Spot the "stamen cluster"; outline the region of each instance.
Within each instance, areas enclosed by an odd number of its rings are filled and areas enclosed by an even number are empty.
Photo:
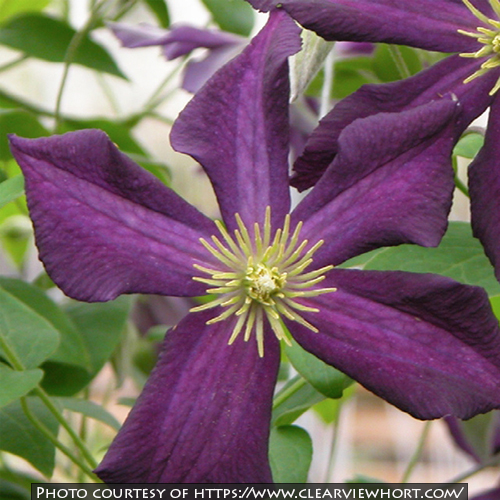
[[[489,57],[486,61],[482,63],[480,69],[464,80],[464,83],[468,83],[474,79],[483,75],[488,71],[500,66],[500,21],[489,18],[471,4],[469,0],[462,0],[475,17],[492,28],[488,28],[481,26],[476,28],[478,32],[470,32],[463,30],[458,30],[458,32],[467,36],[474,38],[484,45],[478,51],[471,53],[461,53],[459,56],[475,58]],[[500,20],[500,0],[488,0],[493,10]],[[500,89],[500,77],[490,92],[490,96],[494,94]]]
[[[195,307],[191,311],[201,311],[220,306],[226,309],[220,314],[206,323],[210,324],[229,319],[232,315],[236,318],[231,336],[228,343],[232,344],[243,329],[245,342],[255,332],[260,357],[264,355],[264,321],[267,320],[278,339],[290,344],[281,316],[297,322],[317,333],[316,328],[308,322],[300,315],[300,311],[319,312],[318,309],[303,305],[297,299],[314,296],[325,293],[334,292],[336,288],[313,288],[325,278],[325,273],[332,269],[332,265],[304,273],[305,269],[313,262],[312,256],[323,243],[322,239],[307,250],[308,240],[303,240],[299,245],[299,239],[302,223],[298,224],[290,235],[290,215],[286,216],[283,228],[277,230],[271,240],[270,208],[267,207],[263,231],[255,222],[253,239],[238,213],[235,216],[238,227],[232,237],[220,221],[215,221],[224,242],[216,236],[212,236],[213,245],[202,238],[200,242],[221,264],[220,269],[211,269],[195,264],[196,269],[210,276],[209,278],[195,276],[193,279],[211,286],[206,292],[219,296],[205,304]]]

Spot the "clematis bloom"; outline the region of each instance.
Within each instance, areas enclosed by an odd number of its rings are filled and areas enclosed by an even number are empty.
[[[311,29],[328,40],[343,40],[400,44],[434,51],[458,53],[449,57],[409,79],[385,85],[366,85],[336,106],[311,136],[303,154],[296,162],[293,184],[300,189],[308,188],[317,181],[336,155],[339,135],[344,128],[355,119],[386,111],[396,112],[408,109],[450,93],[456,96],[462,104],[464,112],[456,125],[456,141],[470,122],[491,106],[490,117],[485,146],[469,168],[469,186],[471,202],[471,218],[474,235],[480,239],[487,255],[495,268],[496,276],[500,281],[500,173],[498,169],[500,151],[497,146],[500,127],[500,0],[414,0],[406,2],[393,2],[389,0],[282,0],[249,0],[254,7],[264,10],[272,9],[277,3],[306,28]]]
[[[186,91],[194,93],[198,91],[207,80],[224,64],[241,51],[248,41],[244,38],[234,34],[211,29],[202,29],[185,25],[173,26],[168,30],[149,25],[142,25],[134,26],[122,23],[110,23],[109,25],[114,34],[121,42],[124,47],[131,48],[154,46],[160,46],[166,59],[171,60],[190,54],[194,50],[201,48],[207,49],[207,54],[199,59],[189,61],[184,71],[182,86]]]
[[[461,111],[456,100],[443,98],[400,114],[385,113],[353,122],[345,136],[340,136],[338,157],[312,191],[291,213],[288,179],[288,57],[300,49],[299,27],[282,11],[273,12],[266,26],[241,54],[215,74],[180,114],[170,135],[174,148],[195,158],[204,167],[217,195],[222,221],[215,224],[117,150],[102,132],[89,130],[33,140],[11,137],[12,152],[25,173],[27,196],[41,258],[53,280],[72,298],[90,301],[109,300],[122,293],[148,293],[183,296],[214,295],[206,304],[197,307],[166,334],[163,352],[134,408],[95,473],[109,483],[186,482],[272,482],[267,454],[272,400],[280,359],[280,342],[290,335],[308,351],[340,369],[389,402],[419,418],[428,419],[450,414],[465,418],[500,406],[500,331],[484,291],[437,275],[331,268],[369,249],[408,242],[436,246],[444,232],[453,182],[449,158],[454,122]],[[345,172],[342,183],[332,185],[331,176],[338,170]],[[395,142],[378,139],[380,127],[387,131]]]

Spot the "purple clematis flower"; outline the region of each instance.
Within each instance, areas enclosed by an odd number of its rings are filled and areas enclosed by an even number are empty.
[[[172,60],[187,55],[196,49],[203,48],[208,49],[208,53],[200,59],[189,61],[184,71],[182,86],[186,91],[194,93],[198,91],[209,78],[224,64],[240,52],[249,40],[237,35],[217,30],[201,29],[190,26],[173,26],[167,30],[149,25],[143,25],[133,26],[121,23],[110,23],[109,25],[113,32],[121,42],[124,47],[133,48],[152,46],[161,46],[166,60]]]
[[[309,140],[302,155],[295,164],[293,184],[301,190],[310,187],[320,178],[337,153],[339,133],[355,119],[386,111],[395,112],[405,110],[450,93],[459,98],[464,110],[462,118],[456,125],[456,141],[470,123],[491,105],[491,112],[485,146],[470,167],[469,184],[471,199],[472,224],[474,235],[480,239],[490,260],[495,267],[496,275],[500,281],[500,173],[497,167],[500,160],[500,151],[497,146],[500,130],[500,7],[499,0],[415,0],[403,2],[387,0],[248,0],[255,7],[266,11],[279,3],[287,12],[306,28],[313,30],[328,40],[342,40],[399,44],[440,52],[458,52],[419,74],[406,80],[384,85],[366,85],[343,101],[326,116]]]
[[[53,280],[70,296],[85,301],[107,301],[122,293],[146,293],[180,296],[198,296],[208,292],[217,297],[196,308],[167,333],[161,356],[144,390],[96,472],[105,482],[272,482],[267,452],[272,400],[280,359],[280,339],[287,343],[289,335],[310,352],[354,378],[381,397],[418,418],[428,419],[450,414],[464,419],[500,406],[500,330],[484,291],[437,275],[331,268],[356,255],[376,247],[410,242],[435,246],[444,233],[453,181],[447,170],[455,120],[462,110],[456,100],[443,98],[400,113],[381,113],[352,123],[339,138],[338,156],[315,187],[291,213],[288,180],[288,57],[300,48],[299,28],[284,12],[276,11],[250,46],[211,78],[178,117],[171,134],[172,146],[198,160],[210,178],[219,202],[223,222],[214,223],[118,151],[102,132],[89,130],[33,140],[11,137],[12,152],[25,173],[27,195],[41,258]],[[338,169],[344,172],[343,183],[332,184],[331,178]],[[395,141],[380,140],[379,129],[384,129]]]

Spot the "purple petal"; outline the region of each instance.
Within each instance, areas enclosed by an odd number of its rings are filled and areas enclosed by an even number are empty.
[[[215,227],[211,221],[120,152],[103,132],[95,130],[85,130],[58,136],[32,140],[11,136],[11,150],[25,174],[27,197],[40,256],[50,276],[69,296],[85,301],[102,301],[111,299],[122,293],[152,293],[168,295],[199,295],[204,293],[205,286],[192,281],[194,262],[210,264],[207,253],[199,242],[199,237],[212,235]]]
[[[197,60],[190,60],[186,66],[183,79],[182,88],[189,92],[194,93],[198,92],[201,88],[213,75],[220,68],[240,52],[242,45],[235,46],[225,46],[211,50],[204,58]]]
[[[467,84],[463,84],[464,80],[478,69],[480,62],[456,56],[452,56],[406,80],[380,85],[366,85],[338,103],[330,113],[324,117],[309,139],[303,154],[294,165],[295,174],[291,184],[303,191],[316,183],[338,152],[338,138],[344,129],[356,119],[363,118],[382,112],[400,112],[435,100],[439,100],[444,96],[452,94],[458,98],[462,106],[461,118],[456,124],[457,139],[471,121],[484,112],[493,100],[488,93],[500,75],[500,71],[491,71]]]
[[[474,236],[480,239],[486,254],[495,268],[496,277],[500,280],[500,150],[498,146],[498,140],[500,132],[500,100],[498,94],[490,111],[488,127],[485,139],[485,144],[469,167],[469,186],[471,202],[471,219]]]
[[[384,399],[417,418],[428,419],[451,415],[466,419],[500,406],[500,332],[497,319],[492,313],[486,293],[481,288],[463,285],[447,278],[435,275],[397,272],[363,271],[334,269],[321,286],[336,286],[338,291],[309,299],[302,299],[303,303],[320,309],[320,313],[305,313],[303,317],[319,329],[319,334],[302,327],[289,325],[294,338],[306,349],[328,363],[338,368]]]
[[[231,330],[227,322],[220,322],[206,327],[205,322],[212,316],[205,312],[188,315],[178,326],[167,333],[163,353],[144,390],[125,423],[96,472],[107,483],[267,483],[272,481],[267,452],[272,399],[280,358],[279,345],[272,332],[267,332],[264,358],[258,356],[255,338],[246,343],[239,337],[232,346],[227,345]]]
[[[495,488],[487,491],[479,495],[472,497],[472,499],[470,500],[500,500],[500,486],[499,488]]]
[[[161,29],[150,25],[131,25],[120,23],[110,23],[109,25],[115,35],[121,42],[124,47],[133,48],[151,46],[164,46],[164,53],[167,59],[171,60],[187,54],[197,48],[203,48],[214,49],[224,47],[232,47],[236,45],[241,45],[245,43],[245,39],[229,33],[213,30],[201,29],[189,26],[173,26],[168,30]]]
[[[382,0],[310,0],[247,0],[257,9],[268,10],[279,5],[303,26],[314,31],[327,40],[339,40],[369,42],[382,42],[406,45],[442,52],[457,52],[472,51],[478,45],[476,41],[457,32],[458,29],[475,30],[480,23],[460,0],[418,0],[404,1]],[[475,0],[474,3],[488,15],[492,12],[485,0]]]
[[[481,457],[478,455],[469,441],[463,429],[461,420],[454,417],[449,416],[444,418],[444,422],[448,428],[449,431],[455,443],[461,450],[474,459],[478,463],[482,463]]]
[[[222,68],[201,90],[186,107],[173,126],[171,140],[174,149],[192,156],[205,168],[214,186],[224,220],[230,228],[235,226],[234,215],[237,211],[251,228],[254,222],[263,222],[266,206],[272,206],[273,223],[280,225],[289,208],[288,165],[288,103],[289,89],[287,57],[300,49],[299,29],[284,12],[276,12],[271,15],[267,24],[242,54]]]
[[[314,260],[316,265],[338,264],[351,257],[378,247],[411,242],[426,246],[434,246],[438,244],[446,228],[454,184],[450,156],[454,141],[453,123],[460,108],[455,101],[442,99],[401,113],[381,113],[352,123],[339,137],[339,152],[335,160],[315,187],[293,212],[293,220],[304,222],[302,237],[314,242],[323,239],[326,243],[316,252]]]

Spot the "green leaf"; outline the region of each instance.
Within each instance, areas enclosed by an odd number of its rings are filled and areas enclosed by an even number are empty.
[[[170,18],[168,8],[165,0],[145,0],[145,2],[154,14],[162,27],[167,28],[170,26]]]
[[[301,376],[297,376],[291,380],[279,391],[275,397],[275,401],[280,399],[285,394],[294,386],[300,386],[300,388],[273,408],[271,425],[278,426],[288,425],[292,423],[306,411],[317,403],[324,400],[325,396],[320,393],[310,384],[301,378]]]
[[[46,7],[49,4],[50,0],[0,0],[0,22],[2,22],[8,18],[21,13],[26,12],[33,12],[40,11]]]
[[[32,308],[4,289],[0,287],[0,334],[4,340],[15,353],[26,369],[35,368],[54,353],[59,344],[59,333],[49,322]],[[0,353],[5,355],[1,349]]]
[[[253,28],[255,17],[254,12],[251,6],[243,0],[201,0],[210,12],[215,23],[224,31],[235,33],[244,36],[249,36]]]
[[[131,303],[131,297],[121,297],[115,300],[105,303],[99,303],[91,304],[75,302],[68,303],[65,308],[66,313],[77,327],[89,356],[90,364],[90,371],[85,371],[77,367],[65,365],[58,363],[45,363],[43,367],[46,373],[42,386],[52,395],[65,396],[71,396],[86,386],[100,370],[112,354],[119,342],[126,323]]]
[[[28,370],[24,371],[16,371],[4,364],[0,362],[0,408],[27,394],[38,385],[43,376],[43,371],[39,369]]]
[[[35,427],[25,414],[19,400],[0,409],[0,449],[24,458],[45,476],[51,476],[55,463],[55,448],[48,438]],[[58,422],[40,400],[33,398],[26,398],[28,406],[32,413],[50,430],[52,434],[57,435],[58,427]]]
[[[385,44],[378,44],[373,59],[373,69],[378,78],[383,82],[389,82],[403,79],[405,76],[401,74],[398,68],[391,52],[392,48]],[[411,75],[418,73],[422,68],[422,64],[420,59],[416,50],[412,48],[404,46],[395,46],[395,50],[399,51],[406,67]]]
[[[451,222],[449,228],[438,248],[425,248],[414,245],[406,245],[378,250],[370,257],[371,252],[363,257],[367,262],[363,269],[372,270],[397,270],[424,273],[437,273],[454,279],[466,284],[480,286],[484,288],[490,296],[500,295],[500,285],[494,275],[493,267],[485,255],[482,247],[478,240],[473,238],[470,224],[462,222]]]
[[[484,144],[484,139],[483,135],[476,133],[468,133],[462,137],[455,147],[453,153],[455,155],[470,159],[473,159]]]
[[[352,381],[349,377],[306,351],[292,339],[292,347],[288,346],[285,347],[285,352],[291,363],[294,367],[317,391],[330,398],[335,399],[342,397],[344,389],[350,385]]]
[[[9,134],[14,134],[28,138],[35,138],[48,135],[47,129],[41,125],[35,115],[23,110],[0,110],[0,160],[8,160],[12,158],[9,147],[7,136]],[[0,27],[0,39],[2,29]]]
[[[41,289],[20,280],[8,278],[0,278],[0,287],[8,292],[49,322],[59,333],[60,337],[60,342],[58,348],[49,358],[50,361],[76,365],[88,370],[91,370],[90,357],[80,333],[63,310],[46,295]]]
[[[117,431],[119,430],[121,426],[114,416],[112,415],[102,407],[88,400],[75,398],[57,398],[57,399],[64,409],[79,413],[96,420],[101,421]]]
[[[24,179],[22,175],[19,175],[12,178],[2,182],[0,185],[0,207],[2,207],[9,203],[13,201],[24,194]]]
[[[312,442],[308,433],[300,427],[296,426],[282,426],[277,428],[273,428],[270,433],[269,458],[274,482],[279,483],[306,483],[309,469],[311,464],[312,456]]]
[[[24,14],[9,20],[0,27],[0,43],[23,52],[29,56],[52,62],[60,63],[64,62],[68,47],[76,32],[72,27],[60,20],[40,14]],[[77,49],[73,62],[98,71],[108,73],[126,79],[108,52],[100,45],[91,40],[90,36],[85,36]]]

